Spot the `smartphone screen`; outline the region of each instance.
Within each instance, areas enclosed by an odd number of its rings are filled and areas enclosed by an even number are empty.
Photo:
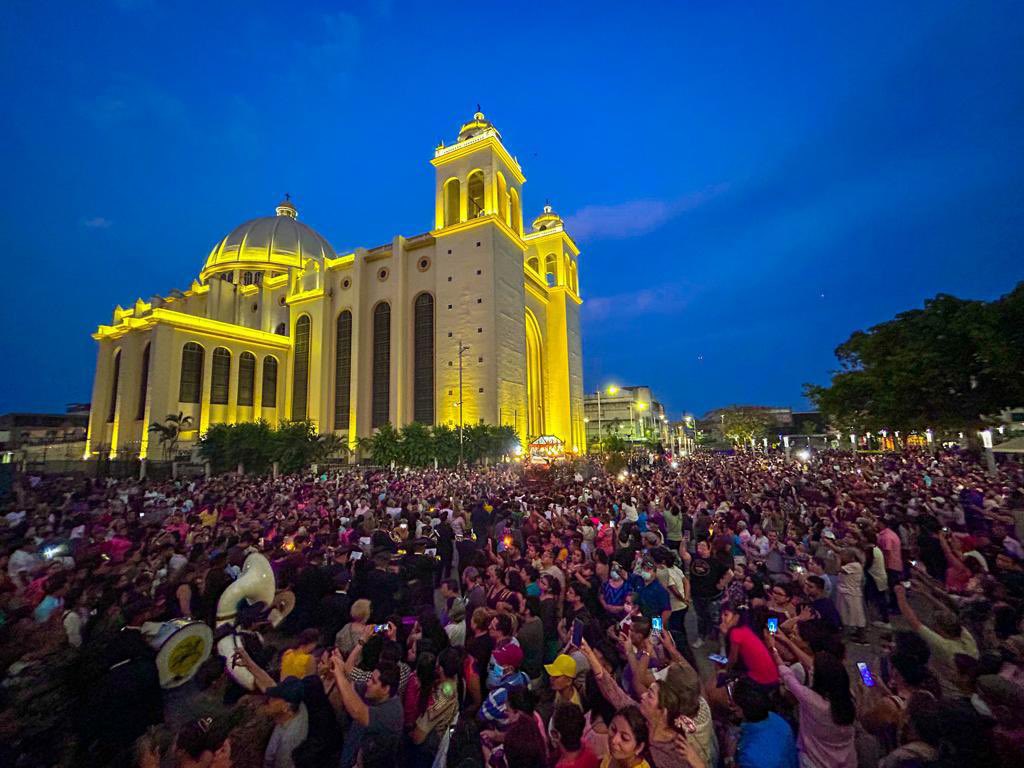
[[[654,617],[651,621],[652,629],[654,632],[658,633],[662,632],[663,624],[661,617]]]
[[[769,633],[774,635],[778,632],[779,624],[779,619],[775,617],[771,617],[767,619],[767,626]]]
[[[357,550],[350,552],[350,559],[354,561],[361,559],[362,555],[362,551]]]
[[[574,619],[572,627],[572,645],[578,648],[582,644],[584,626],[582,621],[578,619]]]
[[[875,683],[871,672],[867,664],[863,662],[858,662],[857,667],[863,683],[867,688],[874,687]]]
[[[711,654],[707,657],[712,661],[721,664],[728,664],[728,657],[718,654]]]

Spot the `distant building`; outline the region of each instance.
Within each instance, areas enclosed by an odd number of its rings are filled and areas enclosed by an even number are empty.
[[[787,407],[756,405],[730,405],[707,412],[698,422],[698,428],[713,441],[726,441],[722,430],[723,418],[727,412],[738,410],[756,412],[764,416],[767,424],[769,438],[790,435],[821,435],[827,431],[827,419],[822,413],[813,411],[795,411]]]
[[[86,435],[89,415],[87,405],[85,411],[72,410],[70,405],[67,413],[9,413],[0,415],[0,451],[12,451],[26,446],[83,441]]]
[[[669,438],[669,429],[664,407],[654,396],[650,388],[646,386],[632,386],[616,387],[612,386],[598,392],[587,394],[584,399],[584,420],[588,445],[608,436],[615,435],[627,441],[655,440],[667,445]]]

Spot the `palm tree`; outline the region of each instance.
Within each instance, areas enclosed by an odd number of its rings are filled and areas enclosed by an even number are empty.
[[[157,434],[158,440],[164,451],[165,459],[174,455],[181,432],[193,424],[193,418],[180,411],[177,415],[168,414],[163,423],[155,421],[150,424],[147,431]]]

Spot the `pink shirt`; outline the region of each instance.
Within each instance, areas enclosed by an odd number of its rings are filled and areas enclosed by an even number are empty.
[[[854,739],[855,733],[853,725],[837,725],[832,719],[829,701],[800,683],[789,666],[784,664],[777,668],[784,685],[797,700],[799,707],[799,728],[797,744],[799,751],[811,765],[832,768],[857,768],[858,762]]]
[[[748,626],[736,626],[729,632],[728,641],[730,647],[738,649],[739,656],[747,670],[747,675],[757,683],[768,686],[779,684],[779,676],[777,668],[764,642]]]
[[[901,541],[897,533],[888,528],[884,528],[877,536],[877,545],[882,550],[886,569],[894,571],[902,572],[903,568],[901,547],[902,547]]]

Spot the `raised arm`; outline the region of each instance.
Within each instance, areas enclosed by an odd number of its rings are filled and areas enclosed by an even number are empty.
[[[339,650],[335,649],[332,654],[332,671],[344,708],[353,719],[365,727],[369,724],[369,708],[356,691],[353,683],[349,680],[347,665],[341,658]]]
[[[906,590],[902,584],[896,584],[894,587],[894,593],[901,613],[915,632],[919,632],[923,625],[916,613],[910,605],[906,596]]]
[[[585,639],[581,646],[581,650],[587,658],[596,681],[603,695],[610,704],[617,709],[627,706],[638,704],[627,695],[615,681],[613,677],[607,673]]]
[[[243,647],[240,644],[231,661],[235,661],[253,675],[255,685],[261,693],[276,685],[276,681],[252,659]]]

